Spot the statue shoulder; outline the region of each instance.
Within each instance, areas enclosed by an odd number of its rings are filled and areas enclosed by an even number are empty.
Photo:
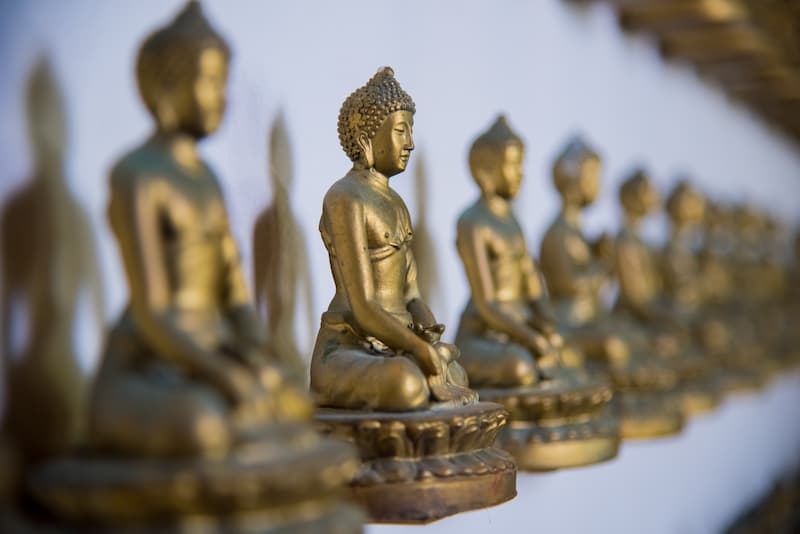
[[[486,226],[488,213],[479,201],[473,204],[462,212],[457,221],[457,230],[458,234],[466,233],[475,231],[476,228]]]
[[[139,185],[147,181],[149,176],[153,174],[154,169],[153,158],[151,151],[145,144],[128,152],[119,159],[112,168],[110,174],[110,185],[113,192],[119,192],[134,189]]]
[[[328,190],[324,198],[323,205],[324,209],[328,209],[336,207],[348,207],[357,205],[364,202],[364,187],[359,184],[354,178],[351,173],[349,173],[334,183]]]

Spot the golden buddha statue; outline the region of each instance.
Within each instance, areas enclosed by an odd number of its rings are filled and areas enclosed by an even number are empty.
[[[294,333],[298,297],[302,296],[302,311],[309,337],[314,333],[313,290],[308,260],[305,236],[291,205],[290,193],[293,177],[289,140],[283,115],[279,115],[272,125],[269,136],[270,176],[273,196],[271,204],[258,215],[253,230],[253,259],[254,301],[258,311],[265,309],[267,318],[266,323],[270,350],[296,363],[303,362]]]
[[[512,415],[512,426],[501,434],[501,442],[516,458],[521,469],[547,470],[599,462],[616,456],[619,442],[617,421],[608,414],[613,390],[604,379],[590,377],[582,365],[582,359],[575,349],[565,344],[546,309],[546,292],[533,258],[528,254],[523,233],[512,210],[511,202],[518,192],[522,176],[523,144],[501,114],[491,128],[474,141],[469,152],[470,171],[481,191],[481,197],[461,214],[457,228],[457,246],[471,290],[471,297],[461,317],[456,343],[461,350],[461,359],[474,387],[479,388],[481,398],[503,403]]]
[[[93,325],[98,333],[103,328],[105,308],[97,250],[89,217],[70,189],[65,171],[65,162],[69,145],[66,109],[59,85],[48,60],[41,57],[32,70],[26,86],[26,113],[31,151],[35,167],[29,179],[9,194],[0,211],[0,316],[0,347],[4,379],[0,385],[0,396],[5,396],[5,410],[0,408],[0,446],[0,459],[17,458],[15,472],[23,473],[36,463],[80,445],[85,437],[86,403],[88,380],[81,367],[88,354],[80,354],[74,342],[81,298],[88,295],[91,306]],[[0,485],[16,491],[19,481],[10,477],[12,469],[0,464]]]
[[[680,179],[667,197],[666,210],[670,223],[670,235],[663,252],[663,273],[664,291],[670,301],[675,312],[688,318],[697,314],[702,306],[704,295],[700,266],[700,260],[694,248],[694,242],[705,216],[705,199],[701,192],[696,189],[686,179]]]
[[[265,340],[243,277],[218,178],[197,152],[197,142],[215,131],[223,117],[230,50],[221,36],[210,26],[197,2],[189,2],[172,22],[146,39],[137,58],[137,79],[145,104],[157,123],[153,135],[114,165],[110,180],[109,220],[120,247],[130,292],[130,302],[109,335],[90,399],[88,444],[84,452],[49,462],[32,475],[31,493],[64,524],[107,525],[133,530],[152,529],[180,530],[189,525],[208,530],[282,532],[329,526],[348,532],[360,532],[360,514],[338,502],[338,490],[354,473],[358,465],[349,446],[319,437],[309,423],[312,403],[274,355],[265,352]]]
[[[681,382],[679,392],[683,410],[689,415],[711,410],[719,403],[719,395],[712,377],[708,375],[711,365],[693,341],[687,317],[679,312],[680,306],[688,306],[681,299],[688,301],[697,300],[694,278],[679,264],[684,257],[669,257],[667,271],[677,297],[671,300],[665,289],[664,269],[659,268],[658,254],[638,235],[641,221],[660,206],[660,196],[645,171],[638,169],[622,183],[619,196],[625,219],[625,223],[616,244],[616,270],[619,281],[619,293],[615,311],[648,332],[654,351],[676,368]],[[677,214],[681,218],[698,219],[702,216],[702,198],[679,188],[671,204],[673,220]],[[689,284],[688,290],[680,284]]]
[[[320,231],[329,256],[336,292],[322,320],[311,364],[311,387],[321,408],[316,419],[322,430],[356,443],[364,461],[361,473],[352,484],[355,497],[365,504],[374,522],[428,521],[464,510],[493,505],[515,496],[515,467],[509,455],[491,446],[507,415],[500,405],[477,402],[477,395],[467,387],[467,375],[457,361],[458,347],[440,341],[445,326],[438,323],[419,293],[415,260],[411,246],[413,231],[405,201],[389,186],[389,178],[405,170],[414,146],[412,133],[415,104],[398,83],[391,68],[383,68],[344,101],[338,118],[339,141],[354,167],[328,190],[323,202]]]
[[[702,346],[712,355],[717,355],[722,371],[719,381],[721,391],[726,393],[749,392],[765,383],[766,377],[758,365],[759,356],[763,351],[748,317],[740,313],[739,295],[747,288],[736,288],[737,268],[736,252],[737,244],[735,220],[735,211],[732,207],[713,202],[707,202],[703,223],[703,236],[699,258],[703,299],[703,315],[708,319],[701,332]]]
[[[581,212],[595,200],[600,188],[600,156],[579,137],[570,141],[555,161],[553,168],[554,184],[562,199],[561,211],[546,232],[541,245],[540,260],[557,323],[564,338],[581,349],[586,356],[586,367],[602,371],[608,375],[616,391],[615,400],[619,415],[622,438],[652,437],[680,432],[683,424],[682,414],[670,396],[678,378],[676,371],[654,357],[645,332],[631,321],[606,313],[603,303],[603,290],[611,278],[617,245],[605,237],[591,244],[584,235],[581,225]]]

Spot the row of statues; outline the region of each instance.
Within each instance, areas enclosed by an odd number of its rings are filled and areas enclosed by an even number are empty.
[[[68,531],[177,531],[189,526],[227,532],[359,532],[365,516],[376,522],[426,522],[462,511],[499,504],[516,496],[516,470],[545,471],[601,462],[616,457],[621,439],[655,437],[680,432],[687,417],[713,409],[727,392],[757,389],[774,373],[800,360],[791,317],[800,307],[792,272],[781,262],[781,229],[776,220],[750,209],[712,204],[686,180],[677,184],[665,202],[672,229],[666,248],[656,251],[640,236],[641,221],[661,206],[660,196],[644,169],[635,171],[621,186],[619,198],[626,221],[617,237],[588,238],[580,216],[600,193],[601,157],[585,140],[574,138],[556,158],[552,175],[563,206],[543,238],[537,263],[512,207],[523,178],[524,143],[502,115],[469,147],[469,168],[481,194],[458,218],[456,245],[471,292],[451,344],[443,340],[444,329],[420,294],[410,212],[389,181],[406,169],[413,150],[414,102],[386,66],[344,100],[338,118],[339,141],[353,168],[331,186],[323,201],[319,228],[329,259],[336,292],[322,317],[310,364],[310,394],[303,366],[291,339],[268,339],[249,292],[217,175],[198,153],[197,142],[217,130],[224,113],[230,49],[192,0],[170,24],[147,37],[139,52],[136,71],[140,92],[156,126],[152,135],[113,166],[107,215],[121,254],[130,294],[127,306],[106,337],[101,364],[91,384],[78,438],[59,447],[20,438],[11,425],[0,452],[0,467],[16,467],[18,478],[0,485],[17,489],[15,513],[4,513],[3,524]],[[287,210],[276,209],[259,221],[254,235],[296,242]],[[298,276],[297,266],[273,257],[255,269],[266,278]],[[30,441],[48,451],[25,459]],[[284,294],[270,299],[293,310]],[[609,289],[616,280],[617,293],[611,306]]]

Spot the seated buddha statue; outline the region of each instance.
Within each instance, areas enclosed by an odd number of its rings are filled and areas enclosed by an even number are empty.
[[[716,202],[707,202],[703,223],[701,249],[699,257],[703,302],[703,313],[708,319],[700,333],[703,347],[712,355],[717,355],[721,366],[720,389],[725,393],[748,392],[762,385],[766,377],[757,363],[763,351],[748,316],[741,313],[741,293],[746,292],[746,288],[738,287],[739,276],[737,254],[738,242],[734,207]]]
[[[585,237],[581,221],[582,211],[594,202],[600,189],[601,160],[597,152],[578,137],[569,142],[556,159],[553,168],[553,182],[562,200],[561,211],[545,233],[541,246],[540,262],[557,323],[564,338],[581,349],[586,357],[586,366],[607,373],[616,390],[615,403],[619,409],[621,433],[624,438],[660,436],[677,432],[683,427],[682,415],[669,396],[677,381],[676,372],[654,356],[646,331],[632,321],[607,313],[604,304],[604,289],[612,276],[616,244],[606,237],[593,244]]]
[[[463,510],[495,504],[513,496],[514,470],[510,456],[490,447],[506,416],[500,405],[477,402],[477,394],[468,387],[467,375],[458,362],[459,348],[440,340],[445,327],[438,323],[419,293],[417,268],[411,244],[414,230],[404,201],[390,185],[390,179],[406,170],[413,148],[414,102],[398,83],[391,68],[385,66],[344,101],[338,119],[339,141],[353,167],[330,187],[324,198],[319,229],[328,254],[336,291],[323,316],[311,362],[310,385],[320,407],[316,419],[321,430],[356,443],[364,461],[362,472],[353,483],[355,498],[364,504],[374,521],[427,521]],[[466,475],[473,498],[484,484],[497,484],[499,489],[473,499],[448,482]],[[467,413],[475,425],[462,426]],[[431,488],[430,477],[437,479],[436,489]]]
[[[705,197],[685,180],[680,180],[673,188],[668,197],[666,204],[666,210],[670,223],[670,235],[662,253],[664,291],[676,312],[689,318],[694,318],[700,311],[704,297],[699,258],[694,248],[694,241],[699,228],[705,217]]]
[[[478,387],[483,399],[492,399],[506,404],[512,414],[514,430],[503,435],[504,446],[513,452],[522,469],[545,470],[604,461],[616,455],[618,440],[616,421],[604,415],[613,391],[604,379],[590,377],[583,367],[579,352],[564,343],[546,307],[546,295],[541,276],[533,259],[527,251],[524,235],[512,209],[511,202],[518,192],[522,178],[523,142],[501,115],[491,127],[474,141],[469,152],[469,169],[481,192],[479,199],[463,212],[458,221],[456,243],[471,290],[471,296],[461,317],[456,342],[462,353],[461,359],[473,386]],[[536,404],[539,398],[542,405],[552,398],[554,409],[536,412],[520,410],[519,405]],[[563,400],[567,397],[584,401],[571,403]],[[523,425],[527,435],[520,436]]]
[[[640,236],[640,225],[643,219],[660,206],[660,196],[644,170],[637,170],[621,184],[619,196],[625,219],[624,227],[620,233],[615,247],[619,292],[615,312],[633,321],[649,333],[655,352],[675,367],[681,379],[680,395],[683,408],[689,415],[716,407],[718,400],[716,388],[708,372],[710,364],[692,338],[687,307],[687,302],[698,299],[699,281],[695,288],[695,278],[687,274],[680,264],[686,256],[667,255],[667,269],[660,269],[658,254]],[[702,197],[695,196],[680,187],[672,199],[671,208],[674,214],[699,219],[702,214]],[[665,288],[665,279],[669,280],[675,290],[673,299]],[[680,276],[675,270],[681,270]]]
[[[33,476],[33,494],[63,521],[131,527],[138,531],[182,522],[184,518],[201,515],[208,531],[228,530],[230,521],[252,521],[259,531],[322,524],[342,526],[345,532],[360,532],[360,518],[350,507],[336,508],[335,492],[353,475],[358,464],[350,447],[319,437],[309,424],[313,405],[287,363],[265,350],[265,339],[246,287],[218,176],[198,153],[197,143],[217,129],[223,116],[230,51],[224,39],[210,26],[197,2],[189,2],[172,22],[146,39],[138,54],[136,70],[140,93],[156,124],[153,134],[114,165],[110,178],[109,220],[121,252],[129,289],[129,303],[110,332],[90,398],[88,446],[79,454],[52,461]],[[291,489],[286,482],[287,468],[293,473]]]
[[[471,403],[476,395],[468,389],[466,373],[456,360],[459,353],[455,346],[440,341],[443,329],[419,294],[416,266],[411,246],[413,231],[405,201],[389,186],[389,178],[405,170],[414,147],[412,135],[414,102],[400,87],[389,68],[379,72],[364,88],[353,93],[343,104],[339,119],[339,135],[342,146],[353,163],[352,169],[332,186],[325,196],[319,229],[330,259],[336,292],[323,317],[311,364],[311,385],[320,405],[339,408],[396,411],[425,409],[433,402]]]

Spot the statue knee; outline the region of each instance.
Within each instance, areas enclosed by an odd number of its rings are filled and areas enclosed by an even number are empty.
[[[507,372],[506,374],[509,385],[520,386],[526,386],[535,383],[537,378],[537,373],[534,360],[530,353],[522,348],[514,345],[510,345],[506,353],[507,363]]]
[[[385,377],[389,387],[381,388],[384,393],[379,408],[391,411],[411,410],[421,408],[428,404],[430,393],[427,381],[421,370],[412,362],[404,358],[398,357],[385,360]]]
[[[225,453],[229,448],[231,440],[231,430],[224,414],[217,410],[211,409],[200,409],[195,408],[183,420],[182,429],[184,436],[182,441],[180,436],[176,436],[181,442],[175,444],[189,454],[204,456],[214,456]]]

